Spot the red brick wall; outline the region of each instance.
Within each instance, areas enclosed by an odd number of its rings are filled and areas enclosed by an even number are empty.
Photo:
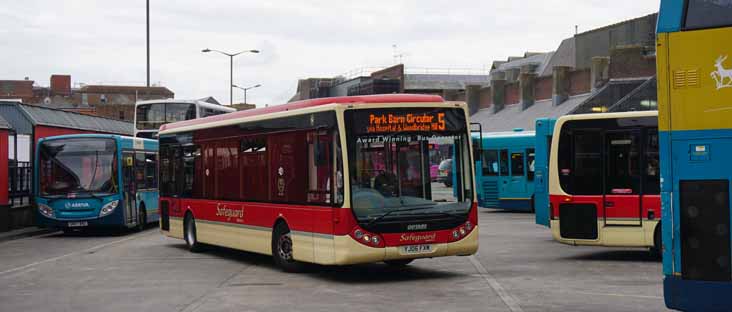
[[[547,77],[543,77],[535,79],[535,99],[540,100],[551,99],[552,97],[553,77],[549,76]]]
[[[71,76],[67,75],[52,75],[50,79],[50,85],[51,91],[53,95],[63,95],[67,96],[71,94]]]
[[[8,131],[5,129],[0,129],[0,205],[7,205],[9,201],[8,196],[9,196],[8,191],[9,184],[8,177],[8,146],[9,148]]]
[[[575,95],[587,93],[591,91],[590,81],[591,73],[589,69],[585,70],[582,70],[570,72],[569,77],[570,86],[569,92],[570,96]]]
[[[483,88],[485,89],[481,89],[480,96],[480,109],[489,108],[492,104],[492,98],[491,89],[489,88]]]
[[[516,104],[520,102],[519,88],[519,84],[516,82],[514,83],[506,84],[505,89],[505,98],[504,103],[505,105]]]

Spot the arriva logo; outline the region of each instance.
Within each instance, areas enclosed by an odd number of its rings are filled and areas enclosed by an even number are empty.
[[[65,208],[88,208],[90,207],[89,203],[83,202],[68,202],[66,203],[65,204]]]
[[[716,84],[718,90],[725,88],[732,88],[732,69],[726,69],[723,64],[725,60],[726,60],[728,56],[720,56],[715,62],[715,66],[717,70],[712,72],[711,77],[715,80]]]

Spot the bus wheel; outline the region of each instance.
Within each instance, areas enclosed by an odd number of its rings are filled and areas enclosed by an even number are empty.
[[[141,204],[139,209],[136,230],[139,231],[143,231],[145,228],[147,224],[147,220],[146,211],[144,204]]]
[[[388,265],[394,267],[404,267],[410,264],[415,259],[402,259],[398,260],[389,260],[383,261]]]
[[[293,259],[293,244],[291,234],[291,232],[285,223],[278,223],[273,232],[272,245],[272,252],[274,261],[276,265],[286,272],[301,272],[303,268],[303,264]]]
[[[661,223],[659,222],[656,227],[654,231],[654,245],[650,250],[652,256],[656,258],[661,258],[662,256],[662,250],[661,229]]]
[[[531,212],[533,213],[537,212],[535,210],[535,195],[532,195],[530,203],[531,207],[529,208],[531,208]]]
[[[197,252],[201,251],[202,247],[201,243],[197,242],[197,236],[196,229],[195,220],[192,215],[189,214],[185,219],[184,232],[184,238],[188,247],[191,252]]]

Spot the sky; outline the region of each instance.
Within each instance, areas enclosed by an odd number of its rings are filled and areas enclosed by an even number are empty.
[[[293,0],[285,1],[219,0],[199,1],[187,0],[165,1],[150,0],[151,84],[169,87],[180,100],[213,96],[221,103],[229,103],[229,57],[214,53],[201,53],[202,49],[209,48],[231,53],[254,49],[261,50],[259,54],[245,53],[234,58],[234,84],[242,86],[263,85],[247,92],[247,102],[261,106],[282,104],[295,94],[298,79],[313,77],[331,77],[359,68],[395,65],[394,54],[403,54],[402,61],[407,68],[466,68],[479,70],[490,66],[491,62],[529,51],[544,52],[555,50],[562,40],[575,34],[575,24],[581,32],[657,12],[660,0],[531,0],[527,1],[455,0],[379,0],[357,1]],[[51,74],[70,74],[72,83],[138,85],[146,84],[145,0],[124,1],[24,0],[3,2],[0,12],[0,79],[21,79],[28,77],[39,85],[48,87]],[[243,91],[234,89],[234,102],[243,102]]]

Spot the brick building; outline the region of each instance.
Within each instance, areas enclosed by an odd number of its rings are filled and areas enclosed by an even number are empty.
[[[331,78],[309,78],[299,80],[296,94],[292,97],[290,101],[327,97],[359,95],[402,93],[439,95],[448,100],[465,101],[465,88],[467,84],[484,83],[488,82],[489,77],[487,71],[463,69],[406,68],[402,63],[388,68],[361,69]]]
[[[10,99],[19,100],[24,103],[86,114],[127,121],[132,121],[134,117],[134,105],[136,101],[150,100],[169,99],[174,97],[174,93],[165,87],[155,86],[151,87],[137,86],[102,85],[83,85],[78,88],[72,88],[71,75],[63,75],[55,74],[50,77],[49,87],[34,86],[34,80],[0,80],[0,99]]]

